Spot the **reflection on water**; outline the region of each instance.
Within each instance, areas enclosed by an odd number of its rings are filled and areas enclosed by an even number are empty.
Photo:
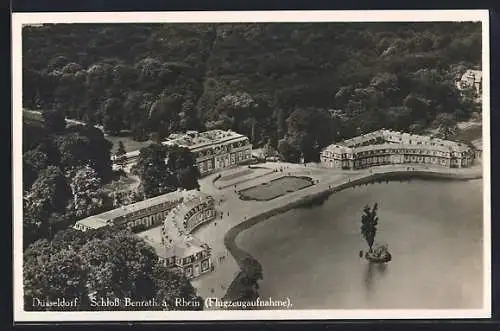
[[[260,284],[260,296],[277,298],[290,297],[295,309],[361,309],[378,308],[427,309],[480,308],[482,303],[482,181],[454,182],[436,182],[415,180],[410,183],[393,182],[367,185],[334,194],[323,203],[314,207],[293,210],[256,225],[240,234],[235,241],[239,246],[252,254],[261,263],[265,277]],[[393,258],[388,264],[374,264],[359,256],[360,251],[366,251],[368,247],[360,234],[360,221],[363,205],[379,202],[379,222],[376,243],[388,244]]]
[[[366,293],[369,299],[373,291],[374,287],[377,280],[383,277],[387,269],[387,264],[366,263],[364,283],[366,292]]]

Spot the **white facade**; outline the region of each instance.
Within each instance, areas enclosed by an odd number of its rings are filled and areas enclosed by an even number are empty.
[[[371,133],[346,140],[341,143],[329,145],[321,152],[320,158],[322,166],[330,168],[357,169],[386,164],[428,164],[459,168],[471,166],[475,158],[475,152],[468,146],[457,142],[417,135],[387,130],[379,130]]]
[[[195,190],[188,191],[184,190],[178,190],[169,193],[118,208],[77,221],[73,228],[82,231],[97,229],[106,226],[120,226],[127,227],[133,230],[144,230],[161,224],[171,209],[175,207],[186,199],[199,192]]]
[[[200,132],[194,131],[189,131],[185,134],[173,134],[165,141],[161,144],[168,145],[174,145],[188,148],[195,156],[197,166],[202,176],[212,173],[216,171],[236,165],[251,159],[252,146],[247,137],[232,131],[216,130]]]
[[[156,252],[166,267],[181,269],[188,278],[195,278],[212,270],[211,253],[210,247],[192,235],[191,232],[203,223],[209,222],[215,219],[216,215],[213,198],[206,195],[197,195],[187,199],[170,211],[163,221],[162,231],[162,247]]]
[[[189,131],[184,134],[172,134],[162,143],[163,145],[178,146],[187,148],[193,153],[196,160],[196,164],[202,176],[251,160],[252,146],[247,137],[232,131],[216,130],[204,131],[206,132]],[[132,151],[119,158],[115,156],[112,157],[113,164],[116,169],[127,169],[137,162],[141,151]]]

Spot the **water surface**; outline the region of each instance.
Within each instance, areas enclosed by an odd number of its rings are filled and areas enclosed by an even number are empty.
[[[308,208],[295,209],[262,222],[243,232],[236,239],[236,243],[255,257],[262,265],[265,277],[260,283],[260,297],[286,298],[290,296],[295,309],[371,309],[425,309],[482,308],[482,181],[434,181],[414,180],[408,183],[394,182],[367,185],[342,191],[331,196],[322,205]],[[363,205],[379,202],[379,224],[376,242],[388,244],[394,259],[385,266],[371,265],[359,257],[359,250],[366,250],[367,246],[360,234],[360,222]]]

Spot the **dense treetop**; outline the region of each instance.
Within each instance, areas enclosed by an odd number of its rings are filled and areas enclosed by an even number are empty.
[[[23,32],[24,104],[25,108],[60,109],[69,117],[102,124],[108,133],[130,130],[136,139],[146,139],[151,133],[157,141],[173,132],[191,129],[231,128],[249,136],[256,147],[270,142],[275,149],[280,139],[286,139],[287,146],[301,155],[310,154],[307,150],[300,151],[296,137],[301,136],[287,128],[287,120],[294,111],[330,112],[332,127],[316,142],[311,140],[309,150],[315,146],[385,126],[404,130],[417,131],[430,126],[440,113],[451,113],[456,120],[467,119],[476,109],[461,98],[453,83],[467,68],[481,68],[481,27],[479,23],[429,23],[307,23],[184,24],[63,24],[26,27]]]
[[[175,300],[181,298],[188,301],[201,300],[187,278],[178,270],[169,270],[159,262],[153,249],[142,239],[125,230],[105,229],[85,232],[70,229],[60,232],[51,240],[43,239],[36,241],[23,252],[23,277],[25,310],[176,310]],[[121,300],[127,297],[134,301],[156,299],[159,306],[147,307],[100,307],[93,304],[107,298],[113,301],[116,297]],[[45,300],[55,300],[63,298],[69,300],[78,298],[77,307],[37,307],[32,305],[34,297]],[[196,310],[201,308],[186,308]]]

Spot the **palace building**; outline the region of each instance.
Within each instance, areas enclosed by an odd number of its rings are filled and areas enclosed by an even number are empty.
[[[196,164],[202,176],[251,160],[252,146],[246,136],[237,133],[230,130],[226,131],[222,130],[211,130],[206,132],[188,131],[184,134],[172,134],[161,144],[166,145],[183,147],[187,148],[193,153],[196,160]],[[117,169],[128,168],[136,163],[140,154],[139,150],[126,153],[126,154],[120,157],[112,156],[113,167]]]
[[[183,190],[178,190],[169,193],[118,208],[96,215],[85,218],[76,222],[74,228],[78,230],[84,231],[101,228],[107,226],[114,226],[127,227],[134,231],[141,231],[156,226],[161,225],[164,219],[167,215],[169,211],[178,205],[185,199],[195,194],[196,190],[189,191]]]
[[[192,235],[192,231],[202,224],[213,220],[216,216],[213,198],[207,195],[199,194],[200,195],[190,197],[170,211],[165,219],[161,230],[162,236],[162,246],[155,248],[158,256],[165,266],[170,268],[181,269],[188,278],[194,278],[211,271],[212,267],[210,247]]]
[[[427,164],[453,168],[468,167],[472,165],[476,155],[473,148],[462,143],[429,137],[382,129],[360,136],[349,139],[337,144],[328,145],[321,153],[320,158],[322,166],[333,168],[352,169],[360,169],[374,166],[392,164]]]
[[[210,247],[192,235],[193,231],[202,224],[212,221],[216,218],[215,203],[213,197],[202,193],[197,190],[178,190],[173,192],[125,206],[80,220],[75,224],[74,228],[81,231],[85,231],[102,228],[107,226],[128,228],[135,232],[143,231],[156,226],[161,226],[161,245],[150,241],[160,261],[167,267],[182,270],[188,278],[197,277],[212,270],[211,253]]]
[[[202,176],[207,175],[221,169],[227,168],[241,163],[251,159],[252,146],[247,137],[238,133],[232,131],[216,130],[204,131],[206,132],[188,131],[184,134],[171,134],[166,141],[162,142],[163,145],[174,145],[188,148],[195,156],[197,166]]]
[[[211,271],[213,267],[211,259],[211,248],[205,243],[203,243],[195,237],[187,235],[172,246],[163,246],[155,251],[163,265],[171,269],[181,270],[187,278],[192,279],[198,277]]]

